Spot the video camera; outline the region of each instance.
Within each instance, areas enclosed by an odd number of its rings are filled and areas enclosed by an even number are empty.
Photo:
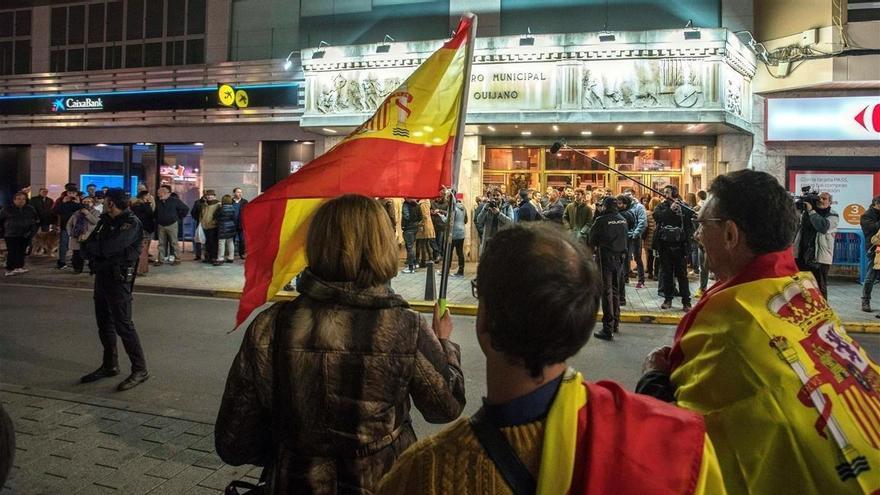
[[[487,202],[487,207],[491,208],[495,208],[495,209],[499,208],[499,202],[494,199],[489,199]]]
[[[795,206],[798,211],[804,211],[806,202],[810,204],[814,210],[816,210],[819,199],[820,194],[817,192],[812,190],[811,186],[805,186],[801,188],[801,195],[795,198]]]

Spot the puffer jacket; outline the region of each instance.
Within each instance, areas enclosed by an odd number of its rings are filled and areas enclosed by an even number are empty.
[[[358,289],[351,283],[327,283],[306,270],[302,275],[298,287],[301,296],[294,301],[276,304],[257,316],[248,329],[230,371],[215,427],[215,446],[220,457],[228,464],[272,465],[270,493],[372,493],[382,476],[390,469],[398,456],[416,440],[410,417],[410,399],[429,423],[448,423],[459,416],[465,404],[464,381],[460,366],[460,348],[448,340],[438,340],[427,322],[387,286]]]
[[[226,204],[217,209],[214,217],[218,231],[218,239],[229,239],[235,237],[237,231],[235,207],[230,204]]]
[[[30,239],[35,235],[38,229],[40,220],[38,213],[32,206],[26,204],[20,208],[14,205],[7,206],[0,210],[0,236],[11,237],[24,237]]]
[[[870,242],[876,250],[880,244],[880,230],[871,238]],[[874,269],[880,271],[880,256],[874,256]]]

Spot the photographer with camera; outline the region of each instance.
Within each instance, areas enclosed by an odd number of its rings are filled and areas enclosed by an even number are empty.
[[[689,252],[688,244],[693,237],[693,213],[690,209],[681,207],[681,197],[678,193],[678,188],[670,184],[662,189],[665,199],[654,210],[653,215],[658,225],[654,232],[655,244],[660,255],[660,266],[662,270],[660,281],[660,288],[663,293],[663,303],[659,309],[670,309],[675,292],[675,285],[672,280],[674,276],[677,280],[683,309],[687,311],[691,309],[691,293],[687,278],[687,256]]]
[[[664,302],[660,309],[670,309],[675,292],[673,277],[678,281],[684,312],[691,309],[690,292],[687,275],[687,256],[689,252],[688,245],[693,236],[693,221],[694,215],[691,209],[682,208],[677,186],[669,185],[663,189],[665,199],[653,212],[653,216],[656,221],[655,244],[658,248],[662,272],[660,287],[664,296]]]
[[[802,210],[800,225],[793,245],[795,258],[798,268],[802,271],[808,271],[812,273],[823,296],[827,301],[827,275],[833,260],[835,237],[840,216],[831,208],[832,198],[831,193],[823,192],[819,194],[811,193],[806,189],[795,205]]]
[[[880,195],[872,199],[871,205],[860,218],[860,223],[868,248],[869,270],[864,282],[862,298],[862,311],[867,312],[872,312],[870,302],[874,284],[880,279],[880,269],[877,268],[880,257],[877,252],[877,247],[871,243],[872,238],[880,232]]]
[[[481,244],[481,253],[484,251],[485,247],[493,235],[499,230],[505,226],[513,223],[513,211],[508,202],[503,200],[501,189],[496,186],[489,190],[485,204],[477,216],[476,222],[483,225],[483,234]]]

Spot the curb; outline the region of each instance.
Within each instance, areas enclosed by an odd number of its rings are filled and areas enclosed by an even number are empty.
[[[165,287],[147,285],[135,286],[134,293],[206,297],[238,300],[241,295],[241,290],[219,290]],[[684,313],[632,312],[621,312],[621,322],[628,323],[668,325],[678,325]],[[846,321],[841,322],[848,333],[863,334],[880,334],[880,320],[878,322]],[[468,304],[448,304],[450,313],[457,316],[477,316],[477,306]],[[432,314],[434,305],[433,301],[415,300],[407,300],[412,309],[421,313]],[[0,283],[0,288],[4,285],[31,286],[45,286],[49,285],[44,281],[22,278]],[[90,280],[65,282],[60,284],[51,284],[52,287],[67,288],[92,289],[93,285]],[[280,293],[272,298],[271,302],[287,301],[294,300],[298,295],[291,293]],[[601,310],[596,317],[602,315]]]
[[[147,405],[139,404],[134,405],[120,400],[102,398],[67,392],[35,388],[4,383],[0,383],[0,392],[17,394],[75,403],[135,413],[181,420],[201,424],[213,426],[216,418],[167,408],[151,407]]]

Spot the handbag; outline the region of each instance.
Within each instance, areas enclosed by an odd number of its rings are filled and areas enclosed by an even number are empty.
[[[679,244],[684,242],[684,229],[678,226],[664,225],[659,230],[659,240],[664,243],[669,244]]]
[[[204,244],[206,241],[205,233],[203,228],[201,224],[198,224],[194,236],[194,241],[195,243]]]

